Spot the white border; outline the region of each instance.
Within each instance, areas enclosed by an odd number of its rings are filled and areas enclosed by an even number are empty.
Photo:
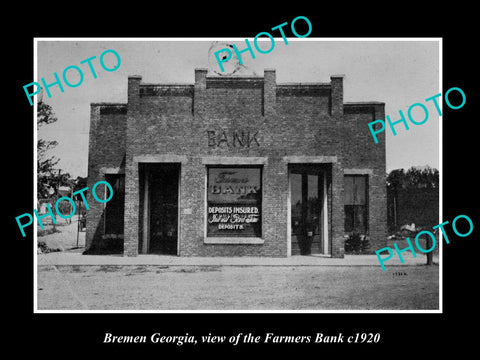
[[[439,309],[431,310],[38,310],[37,285],[37,222],[35,222],[33,234],[34,244],[33,248],[34,266],[34,284],[33,288],[34,294],[33,313],[103,313],[117,313],[121,314],[140,313],[144,314],[161,313],[283,313],[339,313],[343,314],[348,313],[443,313],[443,245],[441,231],[439,234]],[[33,38],[34,70],[34,81],[38,80],[37,65],[38,54],[37,49],[37,42],[42,41],[145,41],[227,41],[238,40],[243,41],[247,38],[252,41],[253,37],[203,38],[179,38],[175,37],[161,38],[136,38],[86,37],[74,38],[40,37]],[[439,45],[439,92],[442,93],[443,87],[443,80],[442,76],[443,68],[442,56],[443,52],[443,37],[401,37],[341,38],[337,37],[327,38],[293,38],[287,37],[288,41],[338,41],[360,41],[364,42],[387,41],[438,41]],[[439,224],[443,218],[443,168],[442,164],[443,158],[442,150],[443,146],[442,137],[443,131],[442,116],[439,116],[439,175],[440,179],[439,188]],[[37,132],[36,128],[37,114],[37,95],[35,95],[33,108],[34,114],[33,124],[34,128],[34,195],[33,209],[36,209],[37,179]],[[284,40],[275,36],[275,40]],[[438,102],[442,111],[442,102]],[[267,41],[267,39],[257,39],[261,41]]]
[[[34,177],[34,190],[33,209],[37,209],[37,174],[38,170],[37,165],[37,143],[38,139],[37,120],[37,95],[34,95],[33,106],[33,110],[34,114],[33,119],[33,123],[32,125],[34,130],[33,157],[34,161],[33,165]],[[37,222],[33,220],[32,228],[33,226],[33,236],[34,244],[33,248],[34,270],[34,285],[33,289],[34,295],[34,313],[39,312],[38,307],[38,301],[37,294],[38,296],[37,274],[38,264],[37,266],[38,258],[37,251],[38,251],[37,228]],[[37,41],[38,40],[34,39],[33,49],[34,59],[34,69],[33,76],[34,74],[34,79],[38,79],[37,66],[37,61],[38,57],[37,48]]]

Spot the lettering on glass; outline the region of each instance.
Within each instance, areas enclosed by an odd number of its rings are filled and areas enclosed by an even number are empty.
[[[244,236],[261,237],[261,167],[208,167],[207,220],[207,236]]]

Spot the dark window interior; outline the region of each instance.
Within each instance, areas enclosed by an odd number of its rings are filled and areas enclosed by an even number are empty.
[[[112,186],[114,194],[111,200],[106,203],[105,212],[105,234],[115,234],[119,235],[124,233],[124,209],[125,187],[125,178],[124,174],[106,174],[105,178],[108,183]]]
[[[344,179],[344,192],[345,196],[344,200],[345,216],[345,232],[356,232],[362,234],[366,234],[368,230],[368,179],[366,175],[346,175]]]

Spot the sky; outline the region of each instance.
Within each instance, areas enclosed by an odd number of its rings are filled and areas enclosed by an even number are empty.
[[[344,74],[344,102],[371,101],[385,102],[385,112],[394,121],[400,119],[399,109],[407,116],[407,110],[414,103],[425,104],[429,113],[429,119],[422,125],[409,124],[408,131],[400,124],[395,127],[398,135],[394,136],[387,124],[386,157],[387,171],[414,166],[430,166],[439,169],[439,117],[432,102],[425,103],[425,99],[442,92],[440,86],[440,42],[436,39],[356,39],[288,38],[288,45],[280,38],[276,39],[274,49],[268,54],[255,53],[255,60],[247,53],[241,56],[245,65],[262,77],[264,68],[272,68],[276,70],[277,83],[300,82],[330,82],[330,75]],[[37,137],[47,140],[56,140],[59,144],[49,153],[60,158],[59,167],[73,177],[87,176],[88,138],[90,115],[90,102],[127,102],[127,79],[129,75],[141,75],[144,83],[177,83],[194,84],[194,68],[210,68],[217,65],[209,63],[208,52],[212,42],[219,40],[233,42],[242,50],[245,46],[245,38],[216,38],[187,40],[179,38],[159,39],[144,41],[132,38],[127,41],[111,39],[55,39],[43,38],[36,41],[36,76],[32,81],[40,82],[43,77],[47,84],[54,82],[54,71],[61,77],[64,69],[74,64],[83,70],[84,80],[78,87],[72,88],[65,85],[63,94],[57,86],[50,88],[51,98],[42,93],[43,101],[52,107],[59,121],[40,128]],[[117,71],[107,72],[100,66],[99,57],[107,49],[114,49],[122,59]],[[96,55],[92,63],[98,76],[95,80],[87,65],[79,62]],[[413,118],[420,122],[425,115],[419,106],[412,111]],[[107,54],[104,59],[107,67],[114,67],[117,59],[111,54]],[[68,79],[72,84],[80,81],[74,69],[68,72]],[[269,39],[260,45],[262,49],[269,49]]]

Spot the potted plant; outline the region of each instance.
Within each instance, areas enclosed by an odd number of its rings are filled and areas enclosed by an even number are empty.
[[[309,255],[311,254],[311,250],[313,239],[313,231],[312,229],[307,227],[307,229],[304,234],[303,233],[299,240],[300,254],[303,255]]]

